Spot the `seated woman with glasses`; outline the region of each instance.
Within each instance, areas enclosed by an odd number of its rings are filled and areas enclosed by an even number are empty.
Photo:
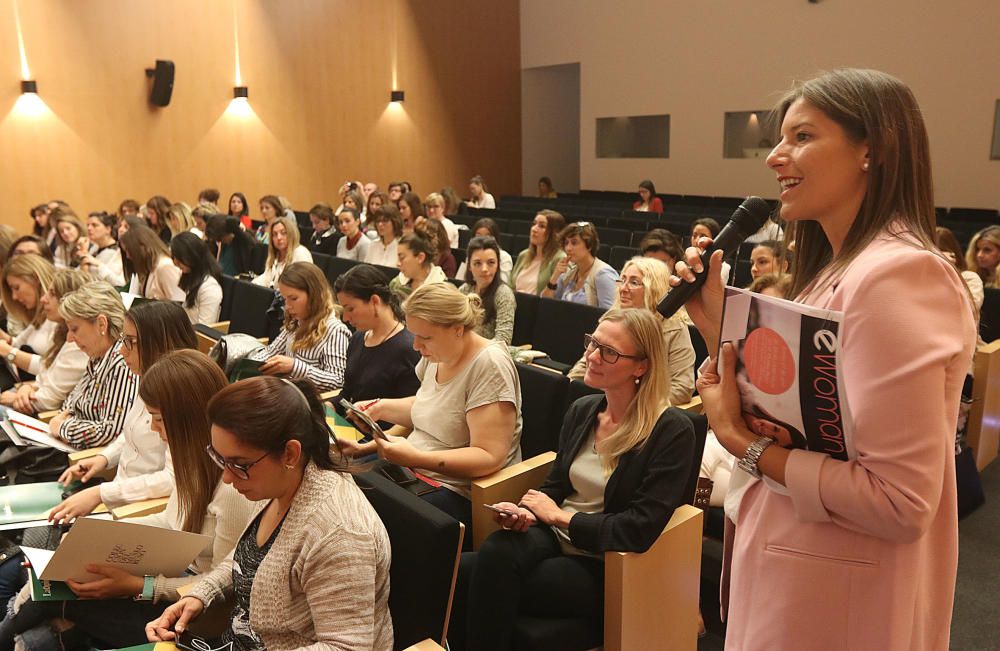
[[[86,482],[107,468],[118,468],[114,479],[75,493],[51,511],[48,519],[55,523],[67,523],[91,512],[101,503],[112,509],[128,503],[170,495],[174,483],[172,462],[167,447],[155,430],[140,391],[125,418],[122,433],[104,448],[101,453],[72,465],[62,475],[58,481],[67,485],[77,479]],[[174,350],[197,348],[196,336],[183,308],[172,302],[153,301],[135,304],[126,315],[121,338],[120,354],[131,371],[141,379],[156,361]]]
[[[617,281],[618,291],[612,309],[635,308],[649,311],[659,322],[667,356],[670,405],[681,405],[691,401],[694,389],[694,373],[695,353],[687,324],[677,315],[665,320],[656,310],[657,303],[669,290],[670,269],[657,259],[646,257],[636,257],[626,263]],[[583,380],[587,369],[587,357],[585,353],[568,374],[569,379]]]
[[[249,358],[264,362],[259,371],[266,375],[277,375],[309,379],[320,392],[342,388],[350,332],[336,315],[330,285],[322,271],[311,262],[295,262],[284,269],[277,281],[277,289],[285,301],[284,327],[271,344],[252,353]]]
[[[149,641],[173,641],[209,606],[221,601],[232,605],[231,620],[218,645],[233,643],[235,649],[335,648],[350,651],[388,651],[393,648],[393,628],[388,605],[389,587],[390,543],[381,520],[350,475],[346,463],[330,444],[331,435],[321,402],[310,384],[269,377],[255,377],[232,384],[215,395],[208,405],[208,417],[212,425],[209,455],[224,468],[223,480],[262,508],[237,542],[233,555],[202,578],[187,595],[146,626]]]
[[[615,296],[615,281],[617,274],[610,265],[596,257],[600,246],[596,228],[590,222],[577,222],[565,227],[559,235],[559,239],[566,256],[557,262],[550,279],[541,295],[545,297],[553,298],[605,308],[611,307]]]
[[[59,315],[59,302],[63,296],[78,289],[91,280],[89,275],[79,270],[66,269],[56,272],[51,284],[41,298],[41,305],[47,320],[56,324],[51,346],[45,355],[36,355],[0,341],[0,356],[6,357],[13,352],[13,363],[19,369],[35,375],[35,380],[20,383],[17,388],[0,393],[0,404],[13,408],[21,413],[30,414],[59,408],[83,375],[89,358],[72,342],[67,341],[67,330],[64,319]]]
[[[503,502],[493,505],[505,512],[495,516],[504,529],[489,536],[475,558],[466,604],[467,649],[507,651],[512,647],[513,620],[527,609],[537,617],[586,617],[600,623],[603,610],[604,551],[644,552],[656,541],[676,508],[691,497],[684,493],[692,463],[695,437],[690,421],[677,410],[668,408],[668,361],[658,321],[648,310],[626,309],[606,312],[587,342],[585,384],[604,393],[582,397],[569,408],[563,423],[557,455],[549,475],[539,490],[530,490],[516,503]]]
[[[205,355],[192,349],[169,353],[147,369],[141,384],[141,397],[151,417],[151,427],[161,442],[169,446],[172,456],[185,471],[178,474],[164,512],[127,521],[133,523],[208,535],[213,541],[192,563],[193,574],[205,574],[224,565],[253,516],[261,507],[240,495],[205,451],[211,440],[211,425],[206,411],[211,399],[228,384],[218,365]],[[47,626],[36,634],[29,648],[89,649],[94,648],[121,648],[141,644],[146,638],[146,623],[160,616],[167,607],[181,598],[178,590],[198,580],[189,573],[177,577],[135,575],[113,566],[98,565],[93,571],[104,578],[88,582],[66,582],[79,599],[68,601],[30,601],[26,584],[14,605],[15,612],[0,624],[0,645],[11,649],[13,636],[57,618],[61,620],[58,633]],[[37,641],[38,635],[59,637],[45,645]]]

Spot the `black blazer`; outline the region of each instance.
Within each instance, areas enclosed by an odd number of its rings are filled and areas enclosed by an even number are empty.
[[[320,232],[314,232],[309,241],[305,243],[311,252],[325,254],[332,256],[336,256],[337,245],[341,235],[335,227],[326,231]]]
[[[607,551],[644,552],[653,544],[662,532],[676,508],[693,498],[685,493],[693,458],[695,435],[690,420],[675,408],[668,408],[661,414],[645,444],[622,455],[606,484],[603,513],[576,513],[570,521],[569,533],[572,544],[582,550],[598,553]],[[569,469],[580,448],[596,425],[597,413],[607,405],[604,393],[582,397],[572,404],[564,418],[556,459],[548,477],[540,489],[558,504],[575,491],[569,479]]]

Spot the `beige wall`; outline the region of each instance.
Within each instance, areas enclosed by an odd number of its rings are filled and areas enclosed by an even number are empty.
[[[758,159],[722,159],[723,113],[769,107],[794,78],[805,78],[820,70],[848,66],[877,68],[896,75],[911,85],[923,108],[931,140],[938,205],[1000,207],[1000,161],[989,161],[995,102],[1000,98],[1000,41],[995,34],[1000,21],[1000,3],[995,0],[825,0],[815,5],[802,0],[703,0],[696,2],[653,0],[521,0],[521,64],[523,68],[577,62],[581,63],[581,187],[595,189],[632,189],[643,178],[651,178],[660,192],[736,196],[752,194],[776,196],[773,176]],[[662,160],[599,160],[594,156],[595,119],[599,117],[652,114],[671,114],[671,159]]]
[[[336,202],[336,189],[345,179],[374,180],[383,187],[390,179],[409,179],[422,195],[450,183],[466,194],[468,177],[482,173],[497,193],[516,191],[520,182],[520,123],[517,1],[388,0],[18,0],[29,68],[47,108],[42,115],[28,116],[15,106],[19,93],[20,68],[12,3],[0,3],[0,72],[0,193],[7,199],[0,220],[25,230],[29,205],[52,198],[64,198],[80,211],[114,207],[125,196],[144,201],[156,193],[193,203],[200,188],[215,185],[225,196],[243,190],[252,201],[266,193],[285,194],[298,209],[320,200]],[[177,73],[171,106],[154,110],[147,105],[147,84],[143,72],[157,57],[175,61]],[[238,15],[241,70],[254,114],[243,118],[227,112],[234,84],[233,7]],[[394,71],[399,85],[407,94],[403,106],[388,106]]]

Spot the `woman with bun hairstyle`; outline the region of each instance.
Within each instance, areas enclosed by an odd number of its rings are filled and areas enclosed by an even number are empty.
[[[727,515],[736,528],[729,547],[727,649],[794,649],[821,646],[833,649],[948,650],[958,556],[955,439],[961,392],[975,346],[975,314],[964,281],[934,245],[935,214],[928,139],[921,112],[912,91],[898,79],[874,70],[840,69],[794,85],[779,104],[780,140],[766,160],[780,187],[780,218],[788,224],[786,238],[796,243],[788,295],[799,303],[843,313],[836,365],[850,419],[845,425],[841,458],[813,450],[789,449],[753,432],[743,420],[734,344],[719,345],[722,306],[721,250],[712,255],[706,283],[685,305],[711,352],[720,351],[724,364],[710,356],[695,383],[718,441],[741,462],[731,478],[730,495],[739,487],[739,500],[727,500]],[[700,247],[691,247],[677,267],[676,285],[693,279],[693,270],[700,270]]]
[[[415,468],[442,485],[421,497],[462,522],[471,531],[470,485],[473,480],[520,461],[521,397],[518,375],[505,345],[482,337],[475,332],[482,320],[483,312],[478,295],[463,296],[451,283],[425,284],[413,292],[403,305],[407,328],[414,336],[414,347],[423,357],[416,367],[416,374],[421,384],[414,397],[375,400],[364,404],[372,418],[396,424],[388,442],[380,440],[365,444],[341,441],[341,448],[351,457],[378,452],[380,457],[392,463]]]
[[[269,377],[255,377],[232,384],[218,392],[208,404],[207,414],[212,426],[208,456],[223,469],[221,480],[258,505],[257,513],[238,540],[231,556],[196,582],[191,591],[145,628],[149,641],[174,641],[209,606],[220,602],[232,608],[229,623],[215,648],[232,642],[234,649],[270,649],[274,651],[308,648],[353,651],[390,651],[393,647],[393,628],[388,605],[391,555],[389,540],[381,520],[351,476],[343,458],[330,443],[331,435],[322,404],[310,383]]]
[[[436,243],[426,235],[421,232],[415,231],[402,236],[398,246],[398,265],[401,273],[390,281],[390,289],[403,298],[410,295],[414,290],[426,284],[447,282],[447,277],[442,269],[435,262],[437,254]]]

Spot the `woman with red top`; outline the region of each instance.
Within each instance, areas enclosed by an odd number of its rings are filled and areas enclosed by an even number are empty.
[[[643,212],[663,213],[663,203],[656,195],[655,187],[651,180],[646,179],[640,182],[638,188],[638,192],[640,200],[633,204],[633,210]]]

